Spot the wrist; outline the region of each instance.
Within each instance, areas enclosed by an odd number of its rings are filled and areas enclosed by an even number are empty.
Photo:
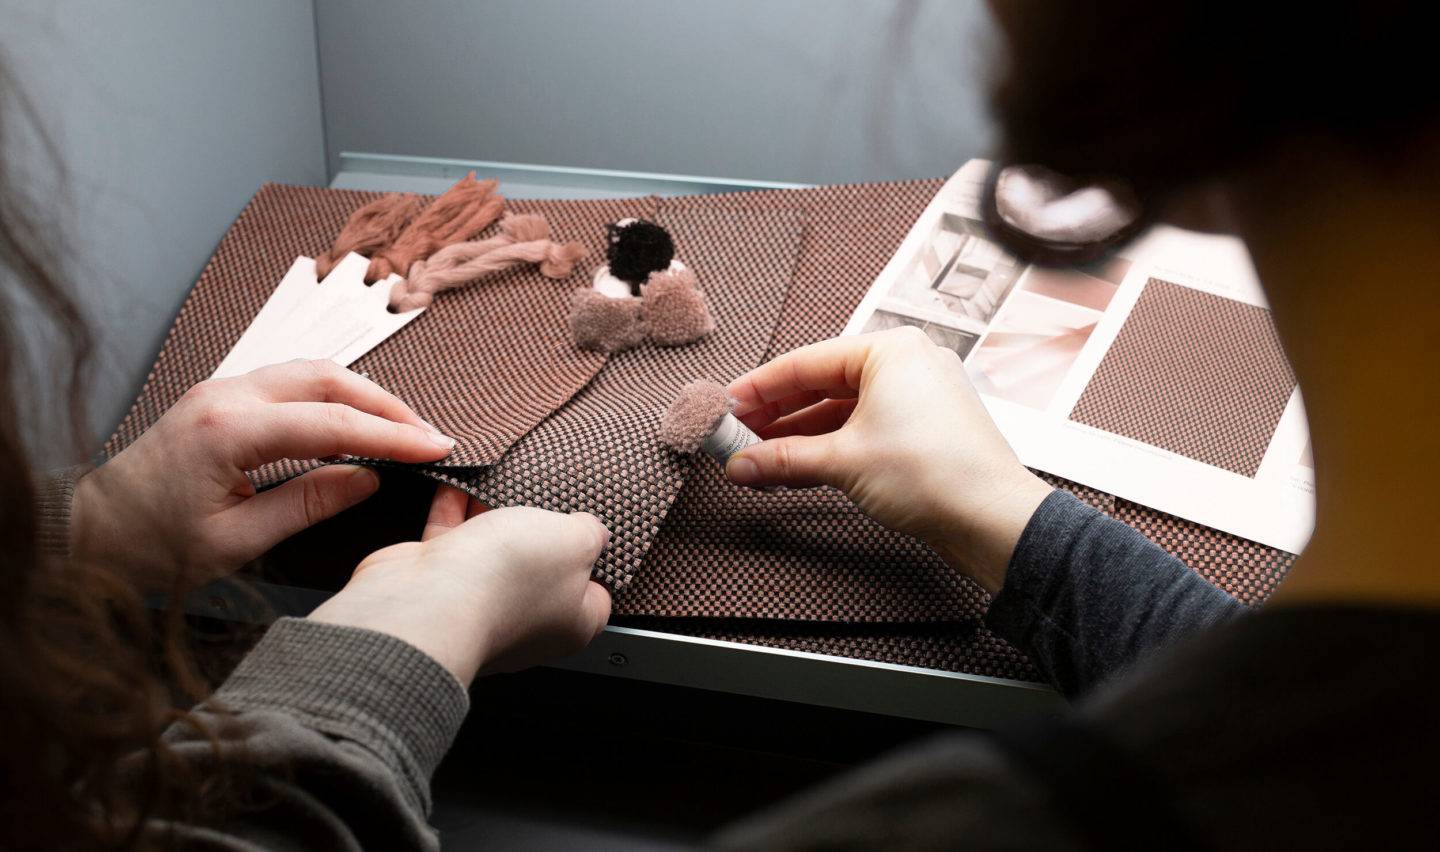
[[[406,542],[382,549],[364,559],[347,585],[309,614],[308,620],[360,628],[389,635],[414,647],[442,666],[467,688],[489,660],[493,643],[488,631],[495,618],[486,614],[464,587],[429,596],[416,593],[414,587],[425,566],[426,543]]]
[[[991,499],[979,505],[972,501],[951,511],[942,531],[930,544],[951,568],[973,579],[992,597],[1003,587],[1008,567],[1018,541],[1037,509],[1053,489],[1037,476],[1022,468],[1020,474],[991,489]]]
[[[103,468],[99,468],[78,480],[75,486],[70,515],[70,551],[72,562],[78,565],[90,566],[123,561],[115,551],[112,529],[114,525],[108,517],[108,501],[105,496]]]

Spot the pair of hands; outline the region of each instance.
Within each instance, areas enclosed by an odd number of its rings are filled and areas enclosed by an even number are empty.
[[[200,583],[229,573],[290,535],[367,498],[380,484],[374,472],[353,465],[329,465],[257,495],[246,473],[276,459],[360,455],[410,462],[438,462],[454,446],[399,400],[369,381],[329,362],[295,363],[197,385],[139,440],[77,485],[73,524],[75,557],[131,566],[145,577],[172,579],[179,570]],[[737,416],[766,440],[730,459],[726,476],[741,485],[836,486],[879,522],[928,542],[952,567],[997,592],[1019,535],[1051,488],[1022,467],[986,413],[955,352],[937,346],[916,328],[824,341],[781,356],[731,383]],[[609,535],[597,518],[516,507],[486,511],[455,489],[439,488],[421,541],[398,544],[367,557],[345,588],[310,615],[314,619],[386,632],[429,654],[467,684],[481,671],[517,668],[583,647],[604,626],[610,611],[609,594],[588,576]]]
[[[77,482],[72,510],[72,557],[79,563],[123,568],[135,587],[148,592],[199,584],[228,575],[284,539],[371,496],[380,485],[374,470],[340,463],[317,469],[259,494],[245,473],[277,460],[357,455],[409,462],[436,462],[450,453],[455,444],[374,383],[331,362],[291,362],[195,386],[130,447]],[[444,487],[437,492],[423,540],[389,547],[367,558],[344,589],[312,614],[311,618],[388,632],[428,653],[468,685],[480,669],[518,668],[584,646],[609,618],[609,596],[588,574],[609,534],[593,515],[564,515],[524,507],[481,512],[461,492]]]

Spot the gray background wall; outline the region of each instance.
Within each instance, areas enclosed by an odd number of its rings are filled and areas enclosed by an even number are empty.
[[[101,338],[91,413],[95,435],[106,436],[133,399],[183,298],[224,231],[264,180],[323,184],[326,179],[312,8],[306,0],[248,0],[236,3],[197,3],[186,0],[133,0],[114,2],[0,0],[0,50],[55,142],[66,173],[56,176],[36,147],[11,154],[22,159],[14,168],[34,181],[36,194],[55,203],[70,269]]]
[[[329,156],[341,150],[454,157],[799,182],[842,182],[943,175],[986,149],[991,134],[980,97],[991,30],[983,2],[832,0],[438,0],[420,3],[315,0]]]
[[[52,179],[34,151],[22,154],[24,169],[56,207],[59,235],[72,238],[67,255],[102,341],[92,412],[94,435],[105,437],[139,388],[179,304],[225,229],[262,181],[325,184],[341,150],[436,156],[803,182],[843,182],[943,175],[987,148],[991,132],[980,101],[991,30],[982,3],[944,0],[434,0],[422,4],[353,0],[253,0],[231,3],[0,0],[0,50],[43,115],[69,173]]]

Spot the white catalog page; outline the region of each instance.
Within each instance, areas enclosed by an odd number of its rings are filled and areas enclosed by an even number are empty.
[[[920,326],[937,344],[957,350],[1000,428],[1024,464],[1262,544],[1299,554],[1308,540],[1314,524],[1314,478],[1305,413],[1295,375],[1286,359],[1248,253],[1239,240],[1157,225],[1110,259],[1081,270],[1064,271],[1022,264],[986,237],[978,205],[989,163],[971,160],[945,184],[867,293],[844,332],[854,334],[906,325]]]

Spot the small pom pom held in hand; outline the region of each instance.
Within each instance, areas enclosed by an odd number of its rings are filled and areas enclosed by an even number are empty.
[[[640,287],[653,273],[668,269],[675,255],[675,246],[671,236],[661,225],[642,219],[628,219],[607,226],[607,238],[606,259],[612,274],[631,285],[632,295],[640,295]]]
[[[721,421],[733,409],[735,401],[729,397],[724,387],[712,380],[694,380],[684,385],[663,416],[660,428],[660,438],[667,445],[681,453],[694,453]]]
[[[703,292],[699,290],[695,273],[686,267],[652,274],[644,288],[644,300],[650,340],[658,345],[673,346],[688,344],[704,338],[715,331],[716,325]]]
[[[568,324],[576,346],[581,349],[611,353],[630,349],[644,341],[646,333],[643,301],[635,297],[611,298],[587,287],[577,289],[573,292]]]

